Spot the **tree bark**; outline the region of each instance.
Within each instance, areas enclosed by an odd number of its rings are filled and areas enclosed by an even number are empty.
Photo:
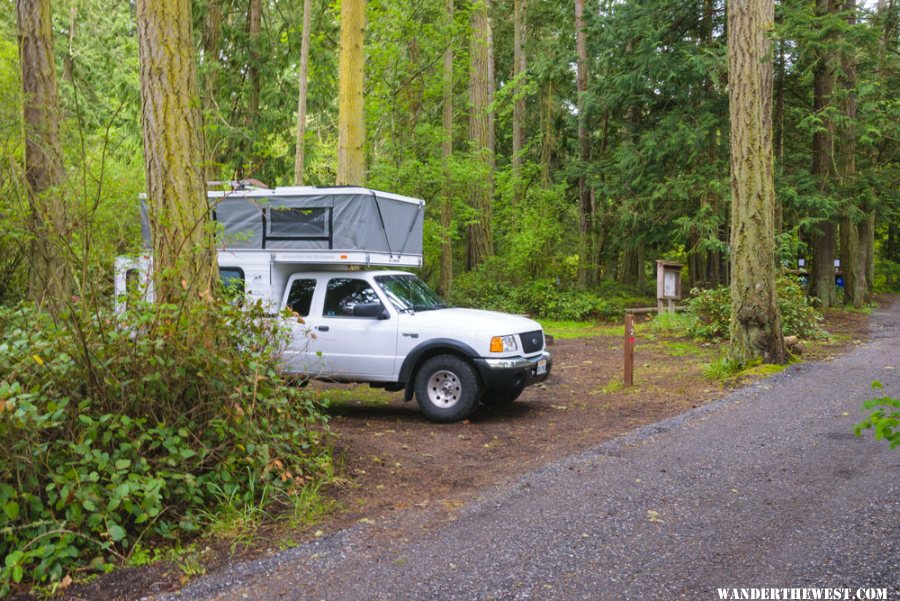
[[[205,120],[214,120],[217,107],[215,93],[220,66],[221,36],[221,30],[223,15],[220,3],[221,0],[207,0],[202,39],[203,59],[204,65],[202,82],[203,86],[202,92],[203,110]],[[217,178],[218,170],[217,160],[212,149],[209,144],[209,140],[205,140],[204,172],[206,180],[213,180]]]
[[[590,145],[586,117],[587,84],[588,80],[586,38],[584,18],[584,0],[575,0],[576,56],[576,78],[578,117],[579,169],[578,185],[579,203],[579,259],[577,275],[579,286],[586,287],[592,284],[594,268],[592,261],[594,255],[592,240],[593,220],[591,194],[586,175],[587,165],[590,159]]]
[[[731,0],[727,5],[727,26],[729,69],[728,76],[731,154],[732,224],[731,244],[732,250],[732,298],[729,355],[732,360],[742,365],[758,360],[769,363],[784,363],[786,356],[775,290],[774,241],[774,193],[771,108],[772,104],[772,72],[771,57],[767,35],[774,22],[774,0]]]
[[[304,0],[299,80],[298,111],[294,171],[294,184],[303,186],[305,154],[305,138],[307,107],[308,84],[309,50],[311,31],[312,0]]]
[[[843,93],[841,100],[842,123],[839,132],[839,139],[837,167],[841,188],[849,190],[856,175],[856,165],[855,161],[856,147],[855,127],[857,103],[855,94],[856,80],[856,63],[851,53],[845,52],[841,56],[842,67],[840,81]],[[844,275],[844,302],[858,308],[865,304],[867,296],[865,270],[865,242],[860,241],[858,228],[853,218],[854,204],[851,196],[847,193],[848,201],[840,223],[841,231],[841,265]],[[843,7],[847,12],[848,25],[855,25],[855,0],[846,0]]]
[[[822,119],[822,127],[813,134],[812,149],[813,158],[812,174],[818,181],[820,192],[825,193],[831,184],[834,176],[834,163],[833,150],[835,129],[833,121],[829,113],[835,84],[837,67],[833,50],[826,47],[817,54],[814,75],[814,112]],[[822,308],[828,308],[836,302],[836,293],[834,279],[834,266],[836,227],[829,214],[828,221],[823,221],[818,224],[818,231],[813,233],[812,238],[814,253],[811,293],[819,298]],[[817,15],[823,17],[838,10],[840,0],[817,0],[816,7]]]
[[[483,173],[470,184],[470,202],[476,218],[468,225],[466,269],[474,269],[494,253],[491,229],[492,217],[494,150],[493,120],[492,109],[492,39],[489,13],[491,0],[484,0],[472,8],[471,23],[472,29],[470,45],[470,75],[469,90],[470,102],[469,129],[470,149],[474,160],[480,164]]]
[[[53,50],[51,13],[49,0],[17,0],[16,5],[20,65],[22,78],[25,137],[25,172],[30,212],[29,227],[32,235],[28,289],[29,298],[38,305],[48,302],[52,305],[62,302],[72,289],[72,271],[64,255],[63,242],[68,236],[69,224],[68,211],[62,190],[54,190],[62,184],[65,174],[59,135],[60,117],[57,82]]]
[[[248,72],[250,84],[250,94],[248,116],[248,122],[251,132],[257,127],[260,104],[260,93],[261,85],[259,68],[261,60],[259,44],[261,31],[261,0],[249,0],[248,24],[249,44],[249,59]]]
[[[364,41],[366,21],[365,14],[366,0],[344,0],[341,4],[341,21],[339,63],[339,103],[338,160],[336,180],[337,185],[365,185],[365,168],[364,151],[365,129],[363,90],[364,86]]]
[[[443,135],[442,146],[443,186],[440,217],[441,237],[440,269],[438,290],[441,295],[446,297],[449,293],[452,285],[452,279],[453,263],[451,230],[452,226],[452,204],[453,200],[452,185],[452,172],[450,166],[453,150],[453,45],[452,24],[454,20],[454,0],[446,0],[446,16],[449,34],[443,57],[442,122]]]
[[[778,64],[776,83],[776,92],[774,122],[774,127],[776,132],[775,151],[776,174],[782,175],[784,168],[784,111],[786,66],[783,40],[778,41]],[[783,202],[776,196],[774,209],[775,213],[774,222],[776,235],[781,235],[783,230]]]
[[[548,187],[551,182],[550,174],[552,158],[555,145],[555,140],[553,132],[553,86],[552,79],[548,79],[545,101],[545,110],[542,111],[542,121],[541,162],[542,183],[544,187]]]
[[[525,115],[524,76],[526,69],[525,38],[525,24],[526,0],[514,0],[514,40],[513,77],[516,84],[514,94],[515,102],[513,108],[512,133],[512,165],[513,187],[513,204],[520,204],[524,191],[522,178],[523,152],[525,141],[525,131],[524,127]]]
[[[216,254],[202,165],[204,143],[191,24],[191,0],[138,0],[136,4],[147,198],[151,229],[155,294],[158,301],[171,302],[182,297],[184,291],[188,300],[212,299],[216,274]]]

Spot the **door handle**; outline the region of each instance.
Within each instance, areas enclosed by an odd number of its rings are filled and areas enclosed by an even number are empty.
[[[330,330],[329,326],[325,325],[323,326],[316,326],[316,329],[319,331],[326,332]]]

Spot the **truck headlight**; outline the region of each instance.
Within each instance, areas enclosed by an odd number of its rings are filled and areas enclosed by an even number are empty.
[[[495,353],[516,351],[518,348],[516,340],[514,335],[509,335],[505,336],[496,336],[491,338],[490,347],[490,351]]]

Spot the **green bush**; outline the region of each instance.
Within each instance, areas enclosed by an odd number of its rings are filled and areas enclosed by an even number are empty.
[[[635,295],[632,291],[619,285],[605,285],[589,290],[579,290],[569,282],[548,278],[539,278],[521,281],[501,259],[494,257],[476,270],[460,274],[455,278],[450,300],[454,305],[532,315],[536,317],[554,320],[617,319],[621,318],[626,307],[646,305],[650,299]]]
[[[788,276],[779,276],[776,281],[779,308],[784,336],[792,335],[807,339],[819,337],[823,333],[818,324],[822,317],[795,279]],[[713,339],[728,339],[731,307],[731,295],[729,286],[703,290],[693,289],[687,303],[689,312],[696,317],[691,328],[691,335],[702,338]]]
[[[185,307],[136,303],[121,315],[80,305],[55,318],[31,307],[0,308],[0,515],[0,597],[16,582],[56,582],[76,566],[103,569],[111,560],[122,559],[137,542],[152,537],[175,537],[198,530],[205,516],[226,496],[249,504],[271,487],[293,491],[328,467],[329,457],[324,448],[324,418],[311,396],[283,381],[276,371],[278,352],[286,334],[277,321],[264,318],[261,306]]]

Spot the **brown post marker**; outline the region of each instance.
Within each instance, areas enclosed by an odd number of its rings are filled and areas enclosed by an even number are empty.
[[[625,317],[624,340],[624,385],[627,387],[633,386],[634,356],[634,345],[635,341],[634,332],[634,316],[630,313],[626,313]]]

